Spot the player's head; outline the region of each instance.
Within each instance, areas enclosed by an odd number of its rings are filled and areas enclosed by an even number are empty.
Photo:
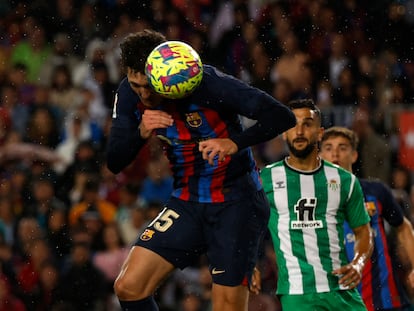
[[[148,56],[154,48],[166,40],[164,35],[156,31],[148,29],[138,32],[130,34],[126,37],[120,45],[121,51],[121,64],[124,70],[128,71],[128,68],[134,72],[145,74],[145,66],[146,60]]]
[[[121,64],[126,74],[131,87],[135,93],[137,93],[144,105],[150,107],[157,105],[160,100],[160,96],[158,96],[152,92],[145,74],[145,63],[148,56],[154,48],[166,40],[165,36],[158,32],[147,29],[145,30],[128,35],[120,45],[121,51]]]
[[[323,133],[323,129],[321,126],[321,113],[318,107],[314,103],[312,99],[303,99],[299,100],[290,101],[287,105],[296,116],[296,126],[290,129],[283,134],[283,137],[286,141],[292,155],[298,158],[306,158],[312,154],[317,154],[318,149],[318,145]]]
[[[358,142],[358,138],[355,132],[347,128],[343,127],[331,127],[325,131],[322,137],[320,147],[320,156],[324,159],[340,166],[351,172],[352,172],[352,165],[357,159],[358,155],[357,150]]]

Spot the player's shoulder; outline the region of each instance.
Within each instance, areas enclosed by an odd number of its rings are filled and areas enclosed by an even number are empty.
[[[336,170],[340,173],[346,175],[353,176],[354,174],[350,172],[338,165],[334,163],[330,162],[326,160],[322,160],[323,165],[329,168],[335,169]]]
[[[375,191],[380,194],[382,193],[383,195],[385,192],[389,192],[391,191],[389,187],[386,184],[379,180],[370,180],[361,178],[359,181],[364,190],[368,190]]]
[[[280,167],[283,166],[283,162],[285,161],[281,160],[279,161],[268,164],[261,169],[261,172],[265,172],[270,171],[274,168]]]
[[[128,81],[127,77],[124,77],[121,81],[118,86],[118,88],[117,92],[120,93],[129,93],[133,92],[133,91]]]
[[[358,184],[358,180],[356,176],[352,173],[336,164],[333,163],[325,160],[322,160],[322,162],[325,168],[330,169],[336,171],[342,181],[347,181],[345,184],[357,182]]]

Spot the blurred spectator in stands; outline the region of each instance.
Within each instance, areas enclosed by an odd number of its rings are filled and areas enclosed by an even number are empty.
[[[20,135],[24,135],[26,131],[26,124],[29,117],[29,107],[23,104],[19,99],[19,92],[16,86],[10,84],[6,84],[1,87],[0,93],[0,104],[1,106],[9,116],[11,119],[11,129],[17,131]]]
[[[392,193],[396,200],[399,204],[404,212],[405,217],[407,217],[410,221],[414,222],[414,219],[411,219],[411,215],[412,207],[409,196],[410,190],[412,184],[411,179],[411,174],[410,170],[400,165],[392,167],[390,186]]]
[[[338,83],[336,88],[334,88],[333,97],[333,102],[335,106],[355,107],[356,103],[355,81],[355,77],[352,67],[347,66],[341,70],[338,76]]]
[[[33,83],[39,82],[39,76],[42,66],[51,54],[51,48],[48,44],[44,27],[32,17],[28,16],[23,22],[23,25],[25,33],[25,40],[19,41],[13,49],[11,55],[11,61],[13,64],[22,63],[27,67],[27,78],[28,82]]]
[[[46,237],[50,245],[53,256],[56,260],[56,264],[58,264],[58,268],[62,268],[63,261],[69,253],[71,244],[70,235],[67,216],[68,212],[66,208],[59,207],[55,207],[49,211],[48,215],[46,233]]]
[[[375,73],[374,72],[376,58],[371,55],[367,53],[362,53],[357,59],[357,66],[358,72],[360,77],[367,78],[373,81]]]
[[[339,77],[344,68],[350,64],[351,60],[348,55],[346,38],[342,33],[336,32],[331,35],[331,40],[329,58],[327,62],[328,67],[327,70],[327,75],[331,84],[334,89],[338,88],[340,85],[339,81]]]
[[[106,285],[105,278],[102,272],[93,265],[91,258],[91,252],[90,245],[86,242],[77,241],[73,243],[70,256],[67,265],[62,272],[59,289],[61,295],[60,299],[74,310],[81,311],[93,311],[104,310],[105,303],[107,298],[108,292]]]
[[[74,161],[68,166],[59,179],[60,180],[58,188],[58,197],[71,204],[79,202],[81,198],[86,179],[96,175],[99,171],[99,155],[92,141],[88,140],[80,141],[75,150]]]
[[[28,310],[37,310],[40,298],[40,275],[43,264],[52,258],[50,249],[46,241],[42,239],[35,239],[29,244],[27,253],[25,257],[26,257],[22,265],[18,270],[17,279],[23,300]]]
[[[283,34],[282,42],[280,42],[283,52],[279,59],[274,64],[271,70],[271,78],[274,83],[277,83],[281,79],[286,79],[290,82],[295,97],[301,96],[300,94],[312,92],[309,89],[309,82],[306,70],[308,70],[310,58],[308,54],[300,49],[299,43],[296,35],[293,31]]]
[[[232,26],[223,31],[217,43],[213,48],[215,57],[215,64],[226,72],[240,78],[240,71],[245,62],[246,50],[246,41],[243,35],[243,27],[249,19],[249,14],[247,4],[242,1],[230,1],[224,4],[224,10],[232,22]],[[219,25],[224,30],[227,22]],[[225,5],[229,5],[229,10],[228,12]]]
[[[97,217],[106,225],[114,221],[115,221],[116,207],[115,205],[108,201],[103,199],[99,196],[99,183],[96,178],[91,178],[86,180],[82,194],[80,203],[73,204],[69,211],[69,225],[74,226],[78,224],[86,219],[93,218]]]
[[[270,74],[271,62],[270,58],[265,49],[263,44],[258,41],[254,41],[249,45],[247,63],[244,69],[241,74],[243,80],[247,82],[251,85],[256,87],[268,93],[272,93],[272,83],[270,79]],[[252,31],[257,35],[257,31],[255,27]],[[246,28],[247,26],[250,24],[246,24]],[[245,77],[242,76],[245,75]]]
[[[173,181],[171,173],[168,162],[164,156],[159,156],[159,157],[151,159],[147,165],[147,177],[143,181],[139,195],[142,200],[147,203],[152,202],[156,202],[165,203],[171,193],[173,189]]]
[[[319,108],[323,111],[328,111],[333,105],[333,89],[331,84],[329,80],[320,80],[320,81],[316,83],[316,103]]]
[[[41,264],[39,271],[39,289],[38,300],[36,303],[37,308],[35,308],[39,311],[44,310],[62,310],[58,308],[60,301],[61,293],[59,292],[60,276],[60,272],[58,266],[50,260],[47,260]]]
[[[64,64],[55,66],[51,72],[50,83],[50,91],[49,100],[51,104],[57,107],[62,111],[63,115],[66,115],[75,110],[77,106],[81,103],[82,99],[80,90],[76,88],[73,84],[72,79],[72,75],[68,65]]]
[[[1,274],[0,279],[0,311],[25,311],[27,310],[22,300],[14,295],[12,291],[12,287],[7,277]]]
[[[19,164],[15,164],[8,169],[10,176],[10,190],[7,194],[11,201],[13,214],[17,219],[21,217],[25,206],[31,202],[30,193],[30,173],[29,168],[21,163],[17,163]]]
[[[18,220],[13,210],[13,205],[12,200],[10,196],[0,196],[0,226],[2,229],[2,238],[4,243],[11,245],[14,243],[15,233],[17,228],[17,224]]]
[[[127,245],[131,245],[136,239],[140,231],[146,223],[145,209],[140,205],[138,195],[140,189],[139,185],[135,183],[128,182],[121,187],[119,194],[120,201],[117,209],[116,216],[116,222],[118,225],[122,238]]]
[[[115,97],[115,93],[117,88],[117,84],[113,83],[110,79],[108,67],[105,62],[100,61],[92,63],[92,76],[93,78],[91,82],[96,86],[103,99],[103,106],[107,109],[107,113],[112,112],[113,105]]]
[[[14,254],[20,258],[25,258],[29,252],[30,246],[33,241],[40,239],[44,239],[45,235],[44,230],[40,226],[35,218],[31,217],[24,217],[19,220],[17,226],[16,237],[13,246],[13,250]]]
[[[70,70],[76,66],[80,62],[79,57],[73,54],[73,48],[71,39],[70,34],[66,32],[62,32],[55,35],[52,42],[52,51],[51,53],[42,66],[39,75],[39,83],[48,86],[52,86],[54,80],[59,84],[60,80],[53,78],[58,67],[64,67],[68,68],[70,80],[72,75]],[[72,84],[72,81],[69,82]]]
[[[55,152],[59,155],[62,160],[54,165],[54,170],[59,174],[63,174],[69,166],[73,164],[78,146],[81,142],[86,141],[92,138],[91,128],[90,128],[88,123],[83,121],[82,117],[74,114],[69,114],[66,118],[65,122],[65,126],[64,130],[62,134],[62,139],[55,148]]]
[[[357,161],[353,170],[358,177],[369,179],[378,179],[386,183],[389,182],[391,175],[391,150],[388,141],[383,137],[376,133],[372,126],[370,116],[366,111],[358,109],[355,113],[352,128],[357,134],[360,140],[359,148],[358,150],[359,158]]]
[[[11,129],[12,125],[11,118],[8,110],[0,106],[0,146],[2,146],[4,144],[7,137]]]
[[[88,42],[83,56],[84,56],[83,60],[72,70],[73,75],[73,79],[74,85],[79,87],[83,85],[86,80],[92,78],[92,64],[96,62],[105,62],[105,57],[107,50],[106,44],[103,40],[98,38],[94,38],[94,39]]]
[[[307,50],[316,66],[323,68],[326,61],[329,57],[331,52],[331,46],[333,41],[333,37],[338,31],[338,16],[332,4],[321,1],[311,1],[308,6],[309,12],[309,16],[311,19],[311,28],[309,40],[307,44]],[[329,78],[322,74],[319,78]]]
[[[40,226],[45,230],[47,229],[49,215],[53,209],[60,209],[67,210],[65,203],[56,197],[55,192],[55,188],[56,180],[54,180],[52,176],[36,176],[31,180],[33,202],[25,208],[24,213],[24,217],[32,217],[36,218]]]
[[[373,114],[376,110],[378,105],[376,100],[375,89],[374,91],[372,80],[367,77],[360,77],[356,82],[356,103],[359,108],[366,111],[370,114]]]
[[[123,173],[115,174],[110,171],[107,166],[105,161],[100,162],[100,168],[99,191],[99,196],[104,199],[110,202],[116,206],[120,203],[120,190],[126,181],[126,177]]]
[[[377,33],[376,34],[379,39],[377,43],[379,50],[391,49],[395,50],[402,59],[404,59],[412,57],[412,50],[414,46],[411,40],[405,40],[412,36],[412,29],[404,18],[405,10],[402,3],[397,1],[387,2],[389,8],[384,8],[382,19],[379,19],[376,29]]]
[[[349,127],[352,125],[352,121],[357,102],[356,92],[355,85],[355,77],[353,71],[351,67],[348,66],[343,69],[339,75],[339,86],[333,90],[333,104],[334,120],[333,124],[335,125]]]
[[[24,137],[24,141],[28,143],[38,144],[44,147],[55,148],[59,142],[60,138],[57,121],[52,112],[48,107],[44,106],[38,106],[32,113],[29,117],[27,124],[27,129],[26,134]]]
[[[124,261],[128,255],[129,251],[129,245],[127,248],[123,240],[117,223],[112,223],[107,225],[103,229],[103,236],[104,248],[93,255],[92,260],[93,263],[98,269],[102,271],[106,279],[106,284],[109,292],[113,292],[113,285],[116,278],[121,270],[122,265]]]

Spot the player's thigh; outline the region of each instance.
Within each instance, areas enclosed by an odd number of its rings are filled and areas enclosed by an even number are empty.
[[[242,285],[238,286],[226,286],[217,284],[213,284],[212,289],[212,297],[213,311],[240,311],[245,310],[247,311],[249,294],[247,287]]]
[[[139,299],[144,298],[152,294],[166,276],[174,269],[173,265],[159,255],[148,249],[138,246],[133,246],[131,249],[129,254],[122,267],[116,282],[116,287],[122,291],[134,296],[135,299]]]
[[[151,250],[159,255],[176,267],[182,269],[197,262],[200,255],[206,252],[206,246],[203,228],[204,222],[200,212],[204,205],[196,202],[189,202],[172,198],[156,218],[152,221],[138,238],[135,244]]]
[[[239,286],[245,279],[250,280],[251,275],[257,259],[258,249],[262,238],[267,227],[268,215],[268,204],[263,191],[252,193],[248,196],[243,197],[239,200],[225,203],[216,211],[212,211],[206,236],[208,240],[208,250],[207,254],[210,261],[212,277],[214,283],[227,286]]]

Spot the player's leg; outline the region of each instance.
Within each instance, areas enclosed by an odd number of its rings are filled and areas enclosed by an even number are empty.
[[[115,283],[115,292],[119,299],[124,310],[132,311],[136,310],[149,311],[158,310],[151,296],[166,276],[176,267],[183,268],[195,262],[199,255],[205,251],[205,243],[203,243],[202,225],[198,221],[197,213],[199,204],[186,202],[176,199],[171,199],[168,204],[152,222],[148,226],[138,238],[125,263]]]
[[[213,284],[212,298],[214,311],[243,311],[247,310],[249,293],[248,286],[257,258],[258,248],[266,228],[269,215],[269,209],[267,201],[263,192],[251,191],[253,192],[246,192],[246,196],[241,197],[240,200],[224,203],[222,205],[209,207],[209,226],[206,235],[208,242],[208,250],[207,255],[210,261]]]
[[[115,292],[124,310],[139,310],[152,311],[158,310],[152,298],[153,293],[161,282],[175,267],[159,255],[148,249],[138,246],[134,246],[131,250],[114,285]]]
[[[212,289],[212,299],[213,311],[225,310],[232,311],[247,311],[249,294],[248,288],[246,285],[232,286],[226,286],[217,284],[213,284]]]

